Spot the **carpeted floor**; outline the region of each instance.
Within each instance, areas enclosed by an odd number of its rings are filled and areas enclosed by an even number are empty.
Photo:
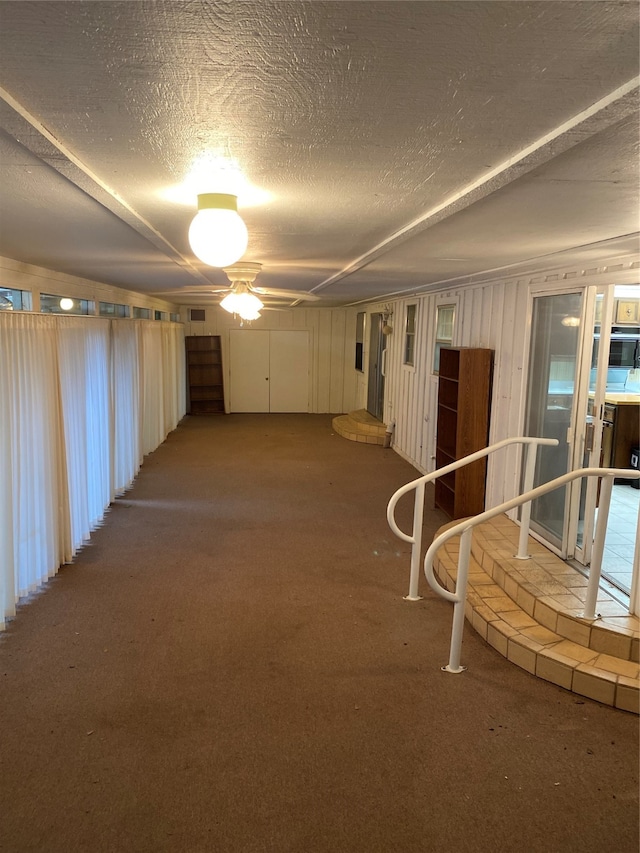
[[[447,659],[452,607],[429,592],[421,603],[403,602],[408,580],[408,547],[390,534],[384,514],[391,492],[418,473],[391,450],[349,442],[332,433],[329,415],[235,415],[187,418],[147,460],[133,489],[116,503],[88,546],[37,596],[23,606],[0,639],[0,847],[3,853],[154,853],[161,851],[196,853],[415,853],[419,851],[636,852],[638,848],[638,718],[572,695],[509,664],[467,627],[462,654],[469,671],[456,677],[439,671]],[[430,534],[446,519],[434,511],[424,521]],[[410,528],[411,506],[401,504],[403,526]]]

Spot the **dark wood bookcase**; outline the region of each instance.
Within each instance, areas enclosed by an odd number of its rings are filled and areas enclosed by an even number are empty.
[[[185,336],[186,354],[187,386],[187,410],[189,414],[201,414],[224,413],[224,395],[220,336]]]
[[[437,415],[436,467],[440,468],[467,455],[487,446],[489,430],[493,362],[493,350],[480,348],[450,347],[441,349],[440,354]],[[435,504],[453,520],[481,513],[484,509],[486,470],[486,459],[479,460],[440,478],[435,483]]]

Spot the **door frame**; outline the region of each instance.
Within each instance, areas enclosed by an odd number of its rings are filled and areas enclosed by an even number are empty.
[[[571,413],[567,435],[567,472],[586,467],[599,467],[603,428],[604,401],[608,366],[610,332],[615,300],[614,291],[616,283],[607,282],[600,284],[586,284],[563,288],[544,286],[529,290],[529,299],[525,370],[528,378],[531,354],[534,299],[541,297],[581,292],[580,331],[576,351],[576,366]],[[559,545],[550,540],[543,529],[531,529],[529,534],[563,559],[571,559],[587,567],[590,561],[598,487],[597,481],[591,477],[585,488],[584,507],[583,545],[578,544],[582,491],[582,480],[576,479],[566,487],[561,541]],[[592,403],[594,412],[592,448],[587,450],[587,419],[591,365],[593,353],[593,331],[595,322],[597,294],[603,294],[602,314],[600,320],[602,330],[597,359],[596,380]],[[525,427],[529,388],[528,380],[523,397],[523,425]]]

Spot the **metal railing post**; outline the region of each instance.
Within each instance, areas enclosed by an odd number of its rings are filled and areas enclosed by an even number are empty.
[[[530,559],[528,552],[528,541],[530,525],[531,507],[531,501],[528,501],[522,505],[521,510],[520,527],[518,549],[515,559],[524,560]],[[528,493],[533,487],[538,444],[526,444],[526,458],[524,479],[522,493]]]
[[[449,673],[460,673],[466,669],[460,666],[460,659],[473,528],[482,523],[505,513],[565,485],[578,478],[597,476],[602,478],[599,510],[593,549],[593,562],[588,584],[584,617],[594,619],[613,481],[615,477],[640,479],[640,472],[636,470],[622,469],[585,468],[572,471],[475,516],[448,527],[434,539],[428,548],[424,560],[424,573],[429,584],[438,595],[454,604],[454,608],[449,665],[440,668]],[[459,555],[455,593],[451,592],[441,585],[434,574],[434,561],[440,548],[454,536],[460,536]],[[629,613],[640,610],[639,572],[640,532],[637,532],[631,600]]]
[[[461,533],[456,585],[456,601],[454,605],[454,610],[451,639],[449,663],[441,670],[455,674],[465,671],[466,667],[460,666],[461,651],[465,614],[465,608],[472,536],[472,529],[470,528]]]
[[[411,556],[409,594],[405,596],[405,600],[414,601],[420,600],[422,597],[418,595],[418,586],[421,566],[420,562],[425,491],[425,482],[420,480],[415,489],[415,494],[413,524],[413,540]]]
[[[418,593],[419,571],[419,557],[421,552],[422,522],[424,507],[424,487],[429,483],[470,463],[487,457],[499,449],[515,444],[520,444],[529,447],[533,444],[533,452],[531,456],[527,452],[527,472],[524,479],[528,483],[533,483],[537,445],[555,446],[559,443],[557,439],[526,437],[521,436],[502,440],[488,447],[484,448],[406,484],[394,493],[387,504],[387,521],[393,532],[401,539],[412,544],[409,594],[403,598],[410,601],[422,600]],[[400,530],[395,519],[395,509],[400,498],[413,489],[421,491],[420,496],[416,495],[416,501],[414,505],[414,519],[413,534],[409,535]],[[529,524],[528,520],[524,526],[526,533],[521,534],[527,542]],[[519,553],[527,550],[524,545],[519,549]]]
[[[601,569],[609,512],[613,481],[613,475],[602,475],[598,509],[598,513],[592,551],[584,614],[585,619],[596,619],[596,604],[601,575]]]

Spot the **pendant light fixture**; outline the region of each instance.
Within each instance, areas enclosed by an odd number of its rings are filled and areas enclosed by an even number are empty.
[[[205,193],[198,195],[198,212],[192,221],[188,232],[189,242],[194,253],[203,263],[215,267],[223,267],[234,264],[245,253],[248,242],[248,232],[244,222],[237,212],[237,196],[225,193]]]

